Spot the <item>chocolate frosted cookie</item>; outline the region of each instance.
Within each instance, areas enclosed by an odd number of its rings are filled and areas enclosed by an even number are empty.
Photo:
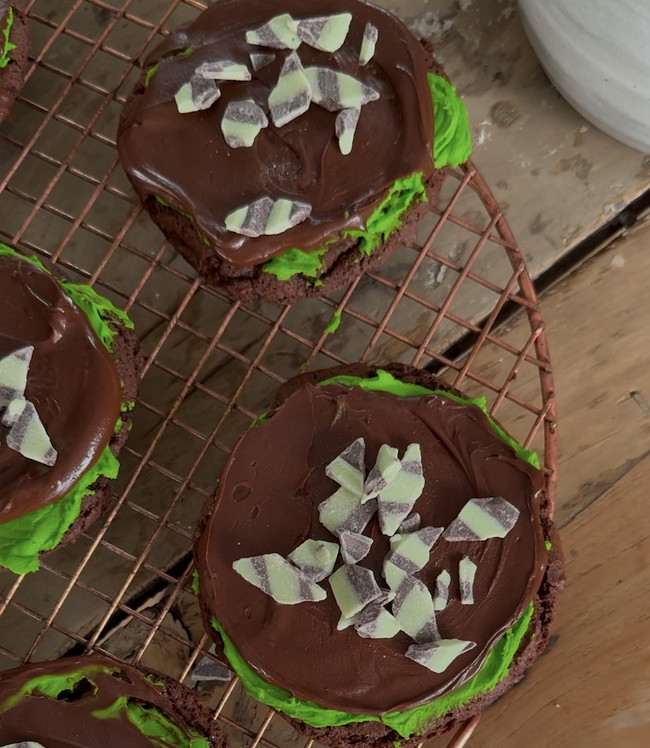
[[[362,0],[319,0],[306,6],[303,0],[286,0],[271,4],[258,0],[220,0],[187,26],[170,35],[145,59],[143,76],[124,106],[117,139],[121,162],[146,209],[176,249],[210,282],[225,287],[234,298],[284,302],[329,292],[385,260],[401,243],[413,243],[417,222],[438,194],[447,167],[467,160],[472,145],[464,106],[432,58],[431,49],[420,44],[394,15]]]
[[[159,673],[144,673],[101,657],[89,656],[28,665],[0,673],[0,747],[57,748],[225,748],[226,743],[209,710],[184,686]]]
[[[14,7],[6,0],[0,0],[0,122],[8,115],[15,100],[22,87],[28,61],[29,39],[27,23],[22,11]]]
[[[118,455],[127,438],[143,360],[130,318],[89,287],[72,283],[34,257],[25,257],[0,243],[0,565],[20,574],[38,569],[39,554],[74,539],[111,505],[111,481],[119,471]]]
[[[204,621],[249,694],[283,712],[297,729],[326,745],[410,745],[448,730],[477,713],[517,682],[545,647],[563,580],[561,553],[537,457],[517,444],[488,414],[484,400],[468,400],[423,371],[397,364],[382,368],[358,365],[298,376],[281,388],[270,413],[246,433],[233,451],[222,475],[216,502],[209,508],[195,548]]]

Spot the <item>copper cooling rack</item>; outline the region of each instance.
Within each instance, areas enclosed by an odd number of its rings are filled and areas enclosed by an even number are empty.
[[[113,511],[75,544],[45,557],[40,572],[22,578],[0,572],[0,670],[24,661],[92,651],[155,667],[195,687],[210,706],[234,746],[284,748],[306,744],[278,715],[249,699],[227,671],[219,681],[196,683],[191,676],[209,649],[191,589],[193,527],[203,502],[213,495],[223,460],[238,437],[267,405],[278,385],[301,370],[356,361],[386,362],[396,360],[427,367],[471,395],[486,394],[491,410],[518,439],[542,453],[549,495],[554,497],[556,457],[554,389],[543,322],[520,249],[487,185],[472,163],[448,176],[437,210],[422,223],[420,248],[404,248],[375,273],[358,280],[336,296],[283,307],[234,303],[218,290],[203,286],[188,266],[168,246],[140,208],[117,162],[114,139],[120,106],[138,76],[137,61],[158,36],[196,16],[206,5],[192,0],[32,0],[26,3],[32,37],[31,66],[11,118],[0,127],[0,234],[5,243],[49,257],[75,279],[91,284],[132,315],[148,358],[133,430],[123,458]],[[511,335],[503,324],[519,313],[531,322],[525,335]],[[450,746],[464,746],[477,722],[470,723],[453,738]],[[329,322],[339,319],[341,324],[335,332]]]

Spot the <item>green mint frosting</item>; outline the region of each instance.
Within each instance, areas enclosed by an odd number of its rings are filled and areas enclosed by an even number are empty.
[[[119,462],[107,446],[94,463],[65,497],[56,502],[0,525],[0,565],[19,575],[39,570],[39,553],[52,549],[58,545],[69,528],[79,516],[83,499],[94,492],[89,489],[101,476],[112,479],[118,476]],[[127,315],[89,286],[58,280],[73,303],[85,312],[93,329],[106,348],[110,351],[117,333],[110,324],[116,317],[126,326],[132,329],[133,324]],[[32,264],[50,276],[50,271],[34,256],[22,256],[4,244],[0,244],[0,256],[12,256]],[[129,402],[122,405],[122,412],[132,409],[133,403]],[[122,427],[121,417],[116,424],[116,432]]]
[[[371,715],[355,715],[322,707],[312,702],[303,701],[295,697],[287,690],[264,681],[241,656],[219,622],[213,618],[212,625],[221,637],[227,659],[248,693],[258,700],[314,727],[334,727],[356,722],[381,721],[405,738],[424,732],[428,724],[452,710],[493,689],[507,676],[512,662],[529,627],[534,611],[534,603],[531,602],[522,616],[496,643],[476,675],[455,691],[416,708],[379,717]],[[320,386],[339,384],[349,387],[357,386],[366,391],[383,391],[402,397],[415,397],[434,394],[443,396],[464,405],[474,405],[485,413],[498,436],[516,451],[519,456],[539,470],[539,459],[535,453],[525,449],[503,431],[489,415],[485,398],[470,399],[462,398],[442,390],[431,390],[422,386],[400,381],[384,370],[378,370],[374,377],[339,376],[320,382]]]
[[[339,329],[342,319],[342,309],[337,309],[333,314],[328,324],[325,329],[325,333],[331,334],[335,333]]]
[[[151,744],[157,748],[210,748],[210,742],[193,731],[188,734],[178,725],[156,708],[123,696],[117,699],[109,708],[92,712],[92,716],[97,719],[122,719],[126,717],[140,733],[151,740]],[[98,687],[92,679],[93,675],[100,673],[111,675],[119,670],[95,664],[91,664],[70,673],[46,675],[39,676],[31,680],[0,706],[0,716],[11,709],[22,700],[35,695],[48,697],[56,700],[67,692],[73,692],[85,680],[93,686],[93,694],[97,693]],[[146,679],[154,685],[164,685],[151,678]]]
[[[455,88],[443,77],[429,72],[428,81],[434,106],[435,124],[434,160],[436,168],[449,166],[454,168],[468,159],[473,149],[467,111],[464,103],[458,96]],[[426,190],[421,172],[395,182],[386,198],[369,218],[365,230],[350,230],[342,232],[344,237],[360,239],[359,251],[368,256],[402,226],[403,216],[413,203],[426,200]],[[271,274],[283,281],[299,274],[316,279],[323,266],[323,260],[327,246],[310,252],[295,248],[290,249],[262,265],[263,272]]]
[[[2,32],[3,40],[3,48],[2,53],[0,56],[0,69],[4,68],[9,64],[10,60],[9,54],[12,50],[16,49],[16,45],[10,41],[10,34],[14,20],[14,13],[13,9],[10,5],[7,11],[5,27]]]
[[[443,77],[429,72],[428,80],[434,105],[435,125],[434,163],[437,168],[448,166],[454,168],[467,161],[472,151],[472,141],[467,110],[465,105],[458,95],[455,87]]]

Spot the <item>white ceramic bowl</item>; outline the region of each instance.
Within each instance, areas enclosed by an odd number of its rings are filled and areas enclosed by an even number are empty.
[[[551,80],[566,99],[592,123],[617,139],[645,153],[650,153],[650,0],[519,0],[521,15],[529,38]]]

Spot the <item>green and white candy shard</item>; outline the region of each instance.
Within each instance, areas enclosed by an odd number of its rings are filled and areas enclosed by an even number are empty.
[[[296,566],[313,582],[319,582],[326,578],[332,573],[339,551],[339,545],[333,542],[307,539],[288,555],[288,559]]]
[[[469,500],[457,517],[447,528],[443,534],[443,538],[449,542],[483,541],[493,538],[505,538],[515,525],[520,514],[519,510],[502,497],[492,497],[490,498],[474,498]]]
[[[8,745],[1,747],[4,748],[46,748],[42,744],[34,741],[21,741],[21,742]]]
[[[421,455],[420,444],[410,444],[401,461],[400,469],[398,473],[379,494],[378,498],[379,518],[382,531],[385,535],[391,536],[395,534],[401,523],[411,512],[416,502],[421,495],[425,485]]]
[[[275,55],[266,53],[250,53],[249,57],[250,57],[252,67],[255,72],[259,71],[271,64],[275,61]]]
[[[343,561],[347,564],[355,564],[364,559],[370,551],[373,541],[369,536],[347,530],[344,530],[339,533],[339,537],[341,546],[341,554]]]
[[[326,466],[325,471],[326,475],[348,491],[360,496],[363,490],[365,475],[365,438],[361,437],[353,442],[339,455]]]
[[[264,235],[273,235],[280,234],[305,220],[311,213],[311,205],[304,203],[283,199],[275,201],[271,198],[266,196],[232,212],[226,218],[226,228],[231,232],[254,238]]]
[[[328,580],[332,589],[334,596],[344,618],[351,619],[363,610],[365,606],[380,597],[382,593],[375,579],[373,572],[369,569],[355,565],[343,565]]]
[[[11,449],[18,452],[24,457],[31,460],[52,467],[56,462],[58,454],[52,445],[46,430],[33,404],[29,401],[19,396],[8,404],[2,420],[3,424],[10,427],[5,439],[7,446]]]
[[[398,622],[394,616],[383,607],[383,604],[373,602],[366,606],[357,619],[355,623],[355,629],[360,636],[364,638],[392,638],[401,630]]]
[[[407,534],[415,532],[420,528],[421,522],[421,516],[417,513],[413,513],[406,518],[400,525],[398,529],[397,534]]]
[[[451,576],[447,570],[443,570],[437,577],[434,598],[434,608],[437,613],[445,609],[448,603],[449,595],[449,590],[451,582]]]
[[[196,69],[195,74],[203,78],[211,80],[244,81],[250,81],[252,76],[247,66],[230,60],[219,60],[215,61],[204,62]]]
[[[177,107],[179,113],[183,114],[196,112],[208,109],[219,99],[221,93],[214,81],[197,75],[193,75],[190,81],[181,86],[175,96],[175,100]]]
[[[0,359],[0,409],[5,407],[13,400],[18,397],[22,397],[25,392],[30,364],[34,349],[33,346],[26,346],[10,353]]]
[[[370,472],[364,484],[362,501],[365,502],[378,496],[387,486],[399,472],[401,467],[401,462],[398,455],[398,449],[385,444],[380,446],[375,465]]]
[[[270,94],[268,101],[271,117],[275,126],[279,128],[284,126],[303,114],[309,109],[312,99],[312,89],[301,63],[297,53],[293,52],[286,59],[282,68],[277,84]]]
[[[357,614],[349,618],[343,615],[341,615],[337,624],[337,631],[342,631],[354,625],[357,621],[361,613],[357,613]]]
[[[246,40],[248,44],[259,46],[281,49],[297,49],[302,43],[296,32],[297,27],[297,23],[290,14],[285,13],[275,17],[257,29],[246,32]]]
[[[329,111],[336,111],[359,108],[373,101],[377,100],[380,96],[379,92],[351,76],[333,69],[322,67],[310,67],[305,69],[305,76],[311,88],[312,100],[317,104]]]
[[[344,155],[349,155],[353,148],[355,134],[361,111],[360,107],[353,109],[346,109],[340,112],[337,117],[335,123],[335,132],[338,139],[340,152]]]
[[[436,673],[443,673],[456,658],[477,646],[474,642],[455,639],[440,639],[434,642],[418,644],[410,646],[406,652],[406,656],[421,665]]]
[[[381,589],[379,596],[368,605],[375,606],[383,606],[389,604],[394,599],[395,595],[393,592]],[[340,631],[344,630],[356,624],[362,614],[363,611],[349,618],[348,618],[343,615],[342,614],[337,624],[337,630]],[[365,611],[368,607],[366,605]]]
[[[327,16],[316,17],[302,20],[298,23],[297,32],[300,39],[310,46],[321,51],[333,53],[342,47],[347,37],[352,19],[352,13],[341,13]]]
[[[253,100],[231,101],[226,108],[221,123],[221,130],[228,145],[232,148],[251,147],[262,129],[268,127],[268,120],[263,110]]]
[[[333,495],[319,505],[319,517],[321,524],[333,534],[338,535],[345,530],[357,533],[362,533],[377,510],[377,501],[373,500],[362,504],[360,497],[344,488],[340,488]]]
[[[304,602],[318,602],[326,599],[327,595],[326,591],[317,585],[302,572],[277,553],[272,553],[259,556],[239,559],[233,563],[233,569],[247,581],[267,594],[280,604],[294,605]]]
[[[418,643],[431,642],[440,638],[434,609],[433,600],[429,591],[422,581],[414,577],[407,577],[396,591],[396,595],[392,605],[392,611],[399,624],[401,629]]]
[[[424,568],[429,560],[430,550],[443,532],[443,528],[425,527],[413,533],[402,535],[395,535],[390,539],[391,551],[384,560],[384,576],[390,588],[394,590],[398,588],[405,577],[414,574]]]
[[[466,556],[463,556],[459,563],[460,601],[462,605],[474,605],[474,595],[473,591],[475,578],[477,569],[477,565]]]
[[[374,56],[379,35],[378,30],[373,24],[367,22],[365,29],[359,59],[359,66],[365,66],[370,62]]]

